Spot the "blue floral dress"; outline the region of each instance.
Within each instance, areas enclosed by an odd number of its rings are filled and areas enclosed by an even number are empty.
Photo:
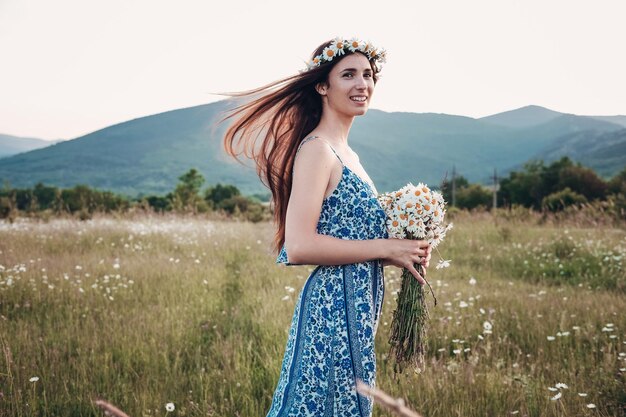
[[[317,266],[311,273],[299,295],[292,320],[280,375],[268,417],[299,416],[348,416],[370,417],[372,412],[372,403],[370,399],[356,393],[355,382],[357,378],[371,386],[375,386],[376,366],[374,340],[381,311],[384,293],[383,270],[381,259],[352,264]],[[388,237],[385,222],[385,212],[377,201],[375,189],[343,164],[341,159],[331,147],[342,165],[342,177],[332,194],[323,200],[317,229],[318,233],[350,240],[364,240]],[[290,265],[284,245],[275,262]],[[300,147],[307,141],[317,137],[311,136],[302,141]]]

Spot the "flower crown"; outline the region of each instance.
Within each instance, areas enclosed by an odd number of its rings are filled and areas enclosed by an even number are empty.
[[[328,47],[324,48],[321,54],[316,56],[308,62],[306,64],[306,68],[301,72],[304,72],[320,66],[324,63],[332,61],[336,56],[340,56],[349,52],[353,53],[358,52],[365,54],[370,61],[376,61],[380,63],[386,63],[386,50],[383,48],[376,48],[369,42],[365,42],[356,38],[348,40],[341,38],[335,38]]]

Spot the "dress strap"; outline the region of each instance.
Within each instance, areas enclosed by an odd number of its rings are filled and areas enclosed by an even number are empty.
[[[342,165],[344,165],[342,160],[334,149],[328,142],[324,140],[331,149],[336,156],[339,160]]]
[[[299,151],[303,144],[312,139],[319,138],[319,136],[309,136],[301,141],[296,152],[296,155]],[[321,140],[327,144],[335,155],[339,160],[342,165],[344,165],[343,161],[342,160],[332,146],[325,140],[320,138],[320,140]]]
[[[297,154],[300,150],[303,145],[310,140],[317,138],[319,137],[317,136],[310,136],[308,137],[307,137],[301,141],[297,149],[296,154],[297,156]]]

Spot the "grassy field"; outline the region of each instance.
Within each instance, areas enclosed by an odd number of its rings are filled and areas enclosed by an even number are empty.
[[[84,222],[68,219],[0,223],[0,416],[102,416],[92,401],[102,397],[134,416],[265,416],[278,375],[295,300],[312,267],[279,267],[269,249],[273,226],[204,218],[139,216],[119,219],[104,217]],[[539,218],[497,219],[488,214],[457,214],[453,229],[441,248],[444,258],[453,260],[450,269],[428,271],[440,304],[432,308],[427,370],[421,374],[406,373],[394,378],[393,363],[387,359],[389,322],[395,305],[393,293],[399,288],[399,270],[387,267],[385,308],[377,336],[378,386],[426,416],[624,416],[626,403],[626,271],[626,230],[607,226],[585,227],[572,223],[541,223]],[[375,406],[375,416],[389,415]],[[172,402],[176,410],[168,412],[164,406]]]

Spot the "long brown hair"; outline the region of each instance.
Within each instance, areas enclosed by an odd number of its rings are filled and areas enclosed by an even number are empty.
[[[233,118],[234,121],[227,130],[224,137],[224,146],[227,153],[237,159],[241,154],[255,161],[257,172],[262,182],[271,190],[274,210],[274,219],[277,226],[273,248],[277,252],[285,242],[285,222],[288,202],[292,186],[292,171],[296,153],[300,143],[320,122],[322,114],[322,100],[315,88],[318,83],[327,83],[329,71],[347,55],[335,57],[333,61],[255,89],[238,93],[224,94],[228,96],[249,98],[246,102],[232,109],[222,121]],[[312,57],[318,56],[332,41],[328,41],[319,46],[313,53]],[[377,82],[379,69],[374,60],[370,60],[373,72],[373,80]]]

